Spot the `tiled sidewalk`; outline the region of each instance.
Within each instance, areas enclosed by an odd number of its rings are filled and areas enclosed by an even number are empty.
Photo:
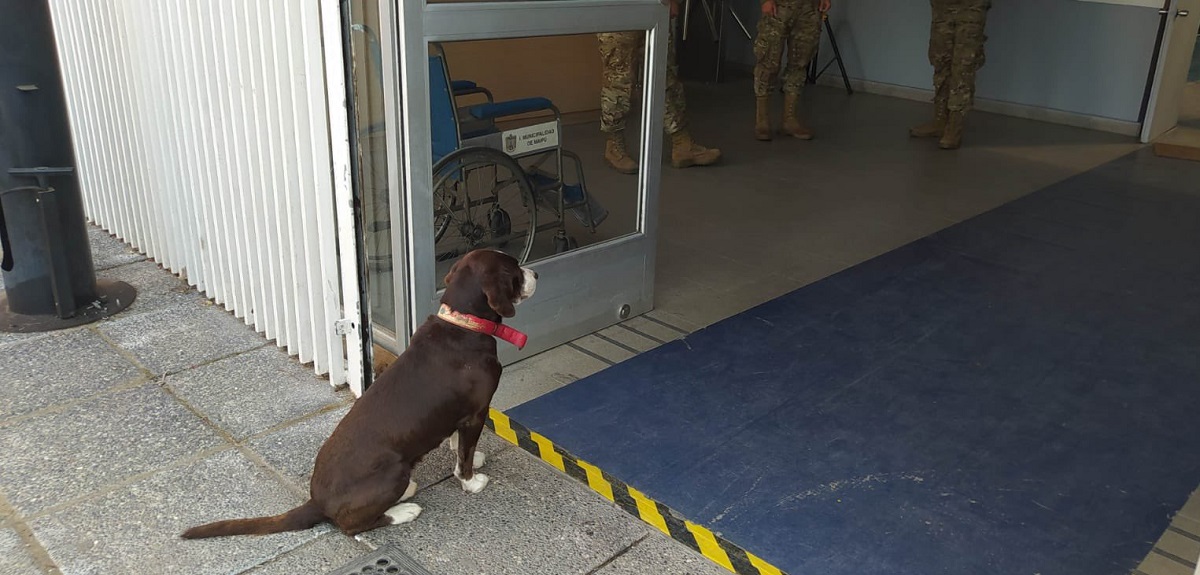
[[[467,495],[450,477],[453,464],[448,448],[432,452],[417,471],[423,515],[415,522],[348,538],[324,524],[310,530],[275,535],[188,541],[177,538],[183,528],[210,520],[278,513],[304,501],[314,453],[354,400],[348,390],[336,391],[297,361],[179,280],[101,231],[91,229],[98,277],[128,281],[139,290],[134,306],[111,319],[78,328],[36,335],[0,335],[0,574],[71,573],[136,575],[142,573],[324,573],[391,541],[436,573],[598,573],[717,574],[725,571],[635,519],[588,489],[486,431],[483,441],[491,483],[481,494]]]

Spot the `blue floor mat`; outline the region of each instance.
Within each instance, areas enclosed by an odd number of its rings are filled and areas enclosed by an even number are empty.
[[[650,351],[510,410],[508,415],[578,456],[791,574],[1125,574],[1138,565],[1200,480],[1200,190],[1200,164],[1157,158],[1144,150],[998,208]]]

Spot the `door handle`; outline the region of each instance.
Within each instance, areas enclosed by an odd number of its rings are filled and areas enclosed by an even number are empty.
[[[1177,17],[1186,17],[1191,13],[1187,10],[1178,10],[1176,14]]]

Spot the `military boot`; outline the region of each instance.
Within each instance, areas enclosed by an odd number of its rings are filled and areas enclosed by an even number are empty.
[[[942,136],[946,126],[948,112],[944,104],[934,103],[934,116],[933,120],[927,123],[911,128],[909,132],[911,137],[920,138],[929,138],[934,137],[939,138]]]
[[[627,149],[623,131],[619,131],[614,133],[609,134],[605,147],[604,159],[609,166],[620,173],[627,174],[633,174],[637,172],[637,164],[635,160],[629,156]]]
[[[715,163],[721,156],[720,149],[706,148],[695,143],[685,128],[671,135],[672,144],[671,157],[671,165],[676,168],[684,168],[695,165],[704,166]]]
[[[813,136],[811,131],[805,127],[800,118],[798,110],[799,98],[799,94],[785,93],[784,114],[783,126],[781,131],[796,138],[806,140],[811,140]]]
[[[953,111],[948,113],[946,125],[939,142],[939,148],[948,150],[957,149],[961,146],[961,142],[965,117],[965,113],[961,111]]]
[[[762,141],[769,141],[772,139],[770,123],[769,104],[770,97],[756,97],[756,106],[755,139]]]

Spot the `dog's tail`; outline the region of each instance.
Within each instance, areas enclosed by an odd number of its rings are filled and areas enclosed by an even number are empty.
[[[194,539],[234,535],[257,535],[300,530],[313,527],[327,518],[317,505],[310,500],[302,505],[280,515],[265,517],[219,521],[190,528],[180,536],[185,539]]]

